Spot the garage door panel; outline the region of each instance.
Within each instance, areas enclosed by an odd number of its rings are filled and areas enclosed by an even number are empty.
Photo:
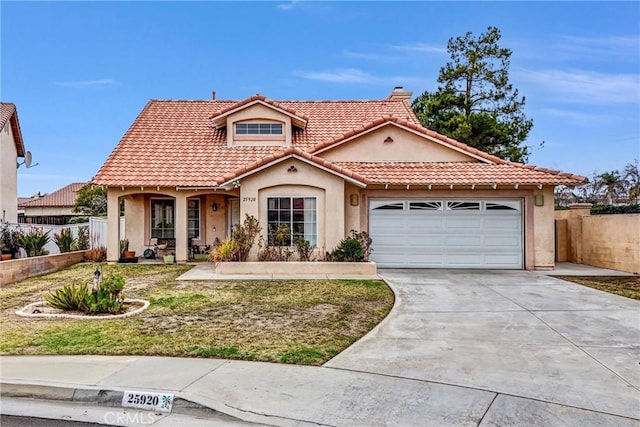
[[[481,247],[483,243],[483,239],[482,236],[465,234],[459,235],[448,235],[445,239],[446,243],[446,247],[451,249],[471,247]]]
[[[502,249],[506,251],[518,251],[520,243],[520,239],[516,236],[511,236],[508,235],[504,236],[486,236],[484,240],[485,246],[495,248],[496,251]]]
[[[373,251],[371,257],[381,267],[448,268],[523,268],[523,242],[521,201],[517,199],[476,199],[472,200],[416,199],[401,200],[385,199],[373,199],[370,206],[393,206],[397,208],[370,210],[369,220]]]
[[[482,228],[483,222],[482,218],[475,217],[461,216],[454,216],[446,218],[445,222],[445,226],[448,232],[449,232],[461,229],[474,229],[478,230]]]

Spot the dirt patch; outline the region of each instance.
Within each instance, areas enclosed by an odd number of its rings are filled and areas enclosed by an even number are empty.
[[[557,278],[611,293],[633,299],[640,300],[640,276],[552,276]]]

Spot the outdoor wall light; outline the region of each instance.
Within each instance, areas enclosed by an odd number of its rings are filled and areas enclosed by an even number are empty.
[[[537,206],[544,206],[544,195],[540,194],[536,194],[534,197],[534,205]]]
[[[218,210],[218,206],[217,203],[214,202],[211,206],[212,207],[212,211],[215,212]]]
[[[351,194],[350,197],[350,205],[353,206],[358,206],[359,204],[359,198],[358,194]]]

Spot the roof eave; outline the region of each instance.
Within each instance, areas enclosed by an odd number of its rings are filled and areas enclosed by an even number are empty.
[[[220,187],[229,190],[240,186],[240,181],[245,178],[287,160],[293,158],[341,178],[347,182],[360,188],[364,188],[367,187],[367,183],[320,164],[301,156],[292,153],[264,164],[256,168],[250,170],[242,174],[233,177],[219,184]]]

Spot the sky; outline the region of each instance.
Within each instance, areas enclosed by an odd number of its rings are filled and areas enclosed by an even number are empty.
[[[100,2],[0,1],[0,100],[15,103],[26,149],[33,154],[32,168],[18,168],[18,195],[23,197],[55,191],[69,184],[92,179],[149,99],[210,99],[213,90],[219,99],[241,100],[258,93],[274,100],[385,99],[396,85],[417,94],[437,89],[438,70],[448,62],[447,40],[471,32],[477,37],[491,25],[501,30],[500,46],[511,49],[510,81],[526,99],[524,113],[535,123],[526,143],[532,150],[527,163],[587,176],[620,169],[640,156],[640,2],[549,2],[432,2],[316,2],[300,1],[224,2],[120,1]]]

